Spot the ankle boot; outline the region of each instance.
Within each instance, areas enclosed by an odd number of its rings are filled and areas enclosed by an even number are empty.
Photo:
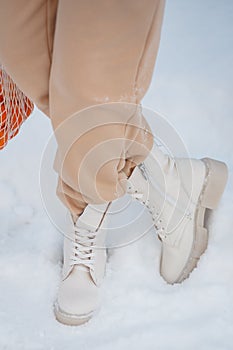
[[[64,237],[64,255],[63,276],[59,288],[57,300],[54,306],[55,316],[59,322],[69,325],[80,325],[88,321],[98,309],[100,305],[100,300],[99,289],[104,277],[106,261],[105,239],[106,231],[102,226],[108,207],[108,205],[95,205],[97,206],[88,205],[83,212],[74,223],[70,215],[69,226],[67,232],[67,236]]]
[[[191,272],[196,266],[199,259],[207,247],[208,239],[208,232],[204,224],[206,209],[215,209],[217,206],[225,187],[227,179],[227,166],[222,162],[208,158],[201,159],[201,160],[185,158],[173,158],[168,155],[163,153],[158,147],[154,147],[145,161],[134,169],[132,174],[129,178],[127,192],[146,206],[150,212],[162,246],[160,261],[160,274],[169,284],[179,283],[188,277]]]

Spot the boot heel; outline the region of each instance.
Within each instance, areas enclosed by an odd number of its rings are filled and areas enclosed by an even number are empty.
[[[220,161],[215,160],[208,158],[202,158],[204,159],[200,159],[205,163],[207,170],[207,182],[206,186],[204,190],[203,196],[201,201],[201,205],[206,208],[213,209],[215,209],[217,206],[223,193],[227,180],[228,174],[228,170],[226,164]]]

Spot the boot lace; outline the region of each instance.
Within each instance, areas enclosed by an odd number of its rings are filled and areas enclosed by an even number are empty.
[[[152,203],[151,203],[149,198],[144,199],[144,194],[135,189],[130,186],[129,187],[130,193],[133,198],[146,206],[148,210],[152,217],[153,223],[154,221],[154,226],[160,238],[165,238],[165,239],[170,236],[172,232],[177,228],[175,227],[172,231],[168,232],[167,232],[165,228],[166,226],[166,222],[165,224],[164,219],[160,209],[155,207]],[[147,172],[146,168],[143,162],[138,166],[141,171],[141,173],[146,180],[146,181],[150,181],[156,187],[157,187],[154,183]],[[192,220],[192,215],[190,211],[181,207],[180,207],[176,204],[174,202],[174,205],[176,205],[176,210],[178,210],[185,215],[183,217],[189,220]],[[172,158],[170,164],[170,168],[174,167],[175,162]],[[169,197],[168,197],[165,199],[170,202],[171,206],[173,203]]]
[[[72,254],[70,258],[70,264],[71,266],[76,265],[83,265],[89,268],[92,268],[94,262],[95,250],[94,250],[96,243],[96,239],[98,231],[94,231],[94,232],[86,229],[82,229],[78,228],[74,224],[74,231],[75,237],[73,241],[72,252]]]
[[[166,236],[166,232],[165,230],[163,221],[161,217],[161,213],[160,210],[152,205],[151,204],[149,199],[147,199],[143,200],[143,193],[141,193],[136,190],[134,190],[134,191],[131,195],[133,199],[138,201],[144,205],[145,205],[151,215],[154,225],[155,228],[158,234],[162,236]]]

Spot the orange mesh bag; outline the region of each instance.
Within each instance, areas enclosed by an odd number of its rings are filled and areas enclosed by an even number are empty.
[[[9,139],[13,138],[18,132],[23,122],[29,117],[33,110],[34,106],[33,102],[19,89],[12,79],[0,64],[0,150],[5,147]]]

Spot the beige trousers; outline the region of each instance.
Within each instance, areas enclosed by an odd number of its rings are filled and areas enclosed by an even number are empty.
[[[79,215],[88,203],[101,203],[115,199],[124,193],[124,182],[135,166],[143,161],[152,147],[153,139],[146,121],[141,112],[140,103],[150,84],[159,44],[164,7],[164,0],[35,0],[0,0],[0,61],[22,91],[51,119],[58,144],[58,150],[54,166],[59,175],[57,194],[73,214]]]

